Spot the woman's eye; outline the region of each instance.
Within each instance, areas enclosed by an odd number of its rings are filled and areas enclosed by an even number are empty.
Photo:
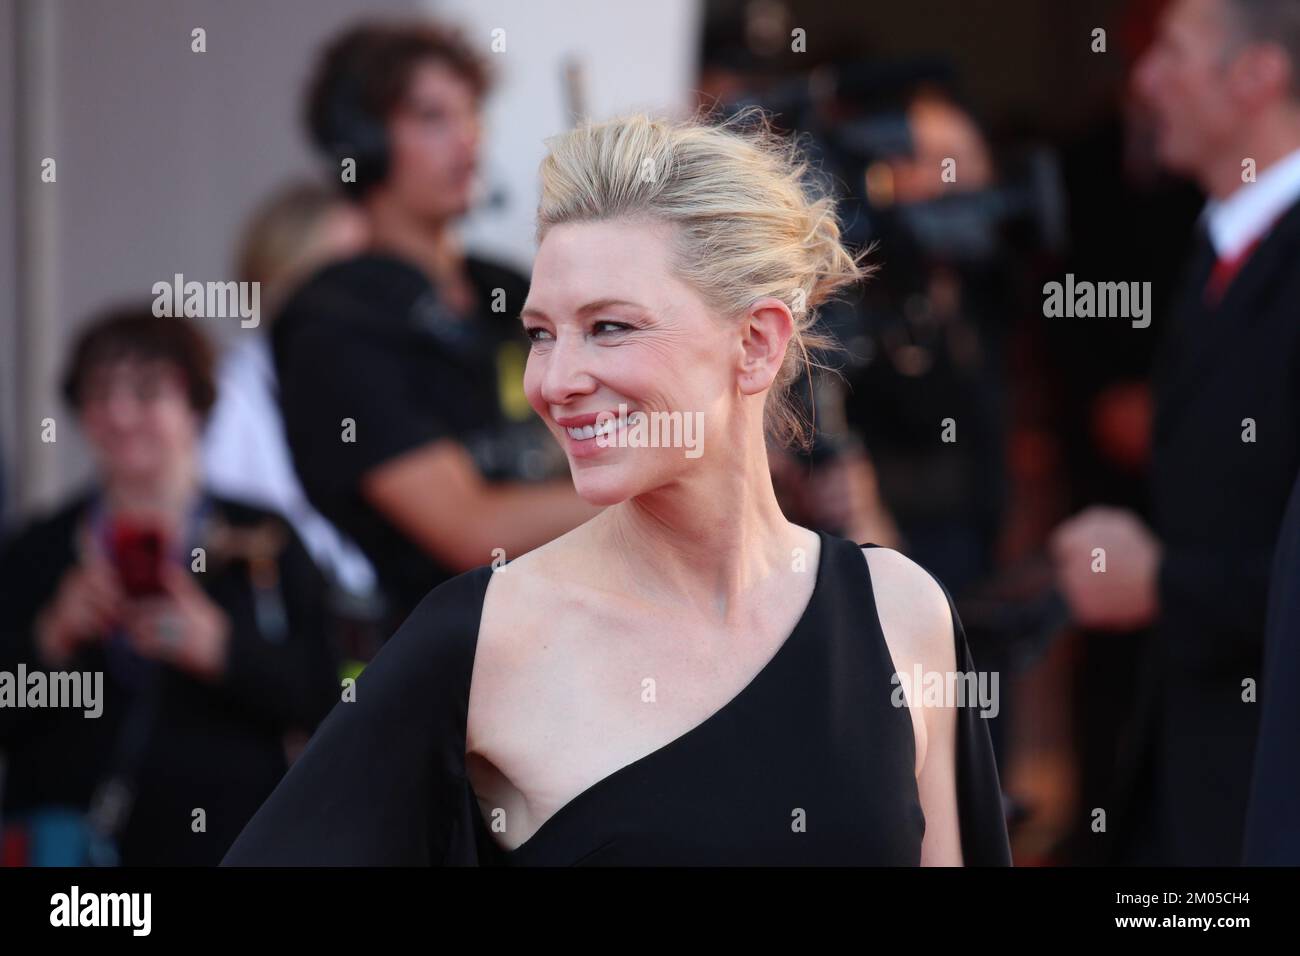
[[[633,327],[625,323],[614,321],[597,321],[591,327],[591,334],[598,335],[612,335],[631,330]],[[553,341],[555,337],[550,331],[541,327],[525,328],[525,333],[529,340],[535,343],[549,341]]]

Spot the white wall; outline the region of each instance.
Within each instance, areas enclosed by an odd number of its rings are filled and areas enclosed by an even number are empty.
[[[0,0],[0,142],[4,147],[0,152],[0,481],[5,493],[4,507],[0,509],[0,528],[4,527],[4,513],[12,502],[16,455],[15,440],[17,436],[20,344],[17,317],[18,245],[16,205],[17,201],[13,143],[16,138],[17,64],[17,0]]]
[[[25,512],[58,501],[84,474],[86,457],[55,388],[71,332],[90,313],[116,300],[151,300],[151,285],[178,272],[203,281],[230,278],[232,252],[241,224],[255,203],[284,178],[314,168],[298,121],[301,85],[323,39],[360,15],[412,12],[414,0],[0,0],[0,70],[0,93],[17,92],[0,107],[0,133],[18,127],[14,169],[0,156],[4,208],[20,210],[11,243],[0,230],[0,281],[18,270],[16,302],[0,296],[0,348],[17,345],[0,364],[0,424],[10,480],[10,504]],[[53,446],[39,441],[39,419],[56,414],[58,440]],[[47,156],[57,159],[57,184],[40,183],[40,163]],[[191,29],[206,29],[207,52],[191,52]]]
[[[544,139],[572,125],[564,94],[563,65],[570,56],[581,65],[586,81],[588,115],[598,119],[637,108],[657,112],[684,112],[690,110],[704,13],[700,0],[658,0],[650,5],[623,0],[424,0],[427,10],[462,27],[472,39],[490,45],[494,29],[505,30],[505,51],[489,54],[500,80],[487,108],[485,171],[489,186],[504,191],[505,203],[472,215],[464,229],[467,242],[526,268],[532,262],[534,219],[538,197],[537,170],[545,152]]]

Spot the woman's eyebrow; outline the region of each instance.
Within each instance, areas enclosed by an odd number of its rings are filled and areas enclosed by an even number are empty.
[[[577,309],[577,315],[582,316],[613,306],[620,306],[629,307],[644,312],[648,311],[645,307],[638,303],[627,300],[608,298],[603,298],[585,304]],[[544,311],[535,307],[526,306],[520,314],[520,320],[532,316],[544,319],[549,318]]]

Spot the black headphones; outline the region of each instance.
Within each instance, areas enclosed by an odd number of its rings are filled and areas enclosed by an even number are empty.
[[[332,173],[347,194],[361,196],[387,177],[389,166],[388,134],[384,123],[372,115],[363,101],[359,65],[354,62],[341,72],[330,91],[325,112],[324,147],[334,161]],[[343,162],[349,159],[355,161],[355,183],[342,180]]]

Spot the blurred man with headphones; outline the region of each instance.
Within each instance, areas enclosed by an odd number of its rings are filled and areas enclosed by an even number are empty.
[[[373,563],[390,605],[390,624],[398,623],[433,586],[461,571],[534,548],[576,526],[595,512],[573,492],[564,460],[525,402],[521,379],[528,346],[517,317],[529,288],[526,276],[462,251],[454,227],[474,204],[481,127],[480,110],[491,81],[485,65],[458,34],[432,22],[364,23],[345,31],[325,48],[307,90],[306,119],[310,137],[345,192],[366,215],[374,241],[364,255],[326,268],[304,284],[284,306],[272,332],[287,436],[304,487],[316,508],[355,539]]]

